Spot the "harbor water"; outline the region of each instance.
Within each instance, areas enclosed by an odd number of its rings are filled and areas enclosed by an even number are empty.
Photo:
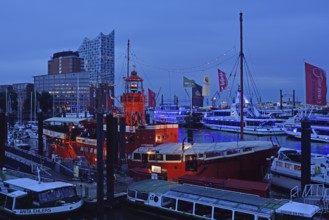
[[[193,129],[193,138],[194,142],[218,142],[239,141],[240,139],[240,134],[213,130],[205,129]],[[301,150],[301,140],[290,137],[286,135],[266,136],[262,136],[250,135],[244,134],[244,140],[265,140],[272,141],[277,144],[281,147],[294,149],[297,150]],[[317,142],[311,142],[311,152],[325,155],[329,154],[329,143]],[[183,141],[188,135],[187,129],[180,129],[179,134],[179,141]]]
[[[219,142],[240,141],[240,134],[236,133],[227,132],[200,128],[198,129],[191,129],[193,137],[194,142]],[[244,134],[244,140],[268,140],[278,144],[280,147],[289,148],[297,150],[301,150],[301,140],[290,137],[286,135],[266,136],[262,136]],[[311,152],[325,155],[329,154],[329,143],[317,142],[311,141]],[[187,141],[188,133],[188,129],[184,128],[179,128],[179,141],[183,143],[183,140]],[[31,139],[30,142],[31,146],[37,151],[37,139]]]

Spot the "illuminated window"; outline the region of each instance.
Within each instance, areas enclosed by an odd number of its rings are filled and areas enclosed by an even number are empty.
[[[294,168],[294,170],[301,171],[301,166],[299,165],[295,165]]]
[[[285,166],[285,168],[292,169],[292,167],[293,169],[292,164],[290,164],[286,163]]]
[[[278,161],[277,160],[276,165],[282,167],[282,163],[283,164],[281,161]]]

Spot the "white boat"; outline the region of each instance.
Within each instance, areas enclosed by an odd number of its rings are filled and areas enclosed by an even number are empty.
[[[323,116],[317,115],[313,115],[308,117],[308,121],[310,122],[311,126],[311,139],[312,141],[323,142],[329,142],[329,117],[327,116],[321,115]],[[289,136],[299,139],[301,139],[301,121],[297,119],[295,117],[290,119],[284,123],[285,131],[285,133]]]
[[[1,185],[0,196],[0,211],[9,216],[14,218],[21,217],[30,217],[43,216],[47,218],[52,216],[56,216],[64,214],[69,218],[69,214],[78,210],[83,206],[83,201],[81,197],[77,195],[76,189],[75,185],[64,182],[43,182],[27,178],[17,178],[3,181]]]
[[[272,163],[271,169],[271,173],[275,175],[287,177],[298,180],[302,179],[301,178],[301,152],[297,150],[285,148],[280,148],[279,152],[277,157],[275,157]],[[312,183],[318,183],[322,184],[329,185],[329,160],[328,155],[326,155],[311,153],[310,176]]]
[[[165,216],[176,217],[182,219],[248,219],[268,220],[287,219],[312,219],[321,210],[318,206],[309,204],[301,203],[290,200],[282,200],[271,198],[265,198],[254,195],[224,190],[201,186],[186,184],[178,184],[174,182],[159,180],[147,180],[134,183],[127,188],[127,197],[128,205],[138,211],[146,211],[157,216]]]
[[[285,132],[282,125],[276,124],[277,120],[269,116],[270,115],[261,114],[255,106],[244,96],[244,105],[243,112],[244,110],[243,125],[244,123],[243,131],[245,134],[260,135],[278,135],[285,134]],[[239,98],[236,98],[235,102],[231,106],[230,108],[222,109],[215,109],[208,112],[204,114],[202,121],[204,127],[217,130],[240,133],[241,131],[241,125],[240,105]],[[240,91],[238,91],[237,97],[241,96],[240,95]]]
[[[190,108],[184,107],[179,107],[178,105],[172,104],[164,104],[155,108],[154,113],[154,121],[158,124],[178,124],[181,126],[185,125],[187,123],[187,119],[191,112]]]

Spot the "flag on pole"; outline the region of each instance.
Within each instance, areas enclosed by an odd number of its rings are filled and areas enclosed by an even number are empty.
[[[150,89],[148,89],[148,106],[154,108],[156,107],[156,93],[154,92]]]
[[[219,69],[218,70],[218,76],[219,84],[220,92],[221,92],[226,89],[226,88],[228,84],[227,80],[226,75],[224,72]]]
[[[195,87],[195,81],[193,80],[191,80],[184,76],[183,79],[183,87],[187,88],[191,88]]]
[[[204,107],[203,106],[203,101],[202,90],[202,86],[198,84],[195,83],[195,87],[192,88],[192,106]]]
[[[206,73],[204,73],[203,78],[202,94],[202,96],[209,96],[210,94],[210,84],[209,75]]]
[[[326,97],[327,91],[326,72],[322,69],[320,68],[307,63],[305,63],[305,67],[306,87],[306,104],[317,105],[326,105],[327,103]]]

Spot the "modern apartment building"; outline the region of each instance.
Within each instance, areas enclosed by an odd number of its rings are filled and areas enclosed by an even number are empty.
[[[84,62],[83,58],[80,58],[78,52],[68,51],[64,51],[62,52],[54,53],[52,59],[48,61],[48,74],[60,74],[71,73],[84,72]]]
[[[91,73],[90,78],[91,76],[91,83],[97,87],[102,84],[114,85],[114,29],[110,34],[106,35],[101,32],[96,38],[92,39],[85,38],[82,43],[78,50],[80,57],[84,59],[85,66],[85,70]]]

